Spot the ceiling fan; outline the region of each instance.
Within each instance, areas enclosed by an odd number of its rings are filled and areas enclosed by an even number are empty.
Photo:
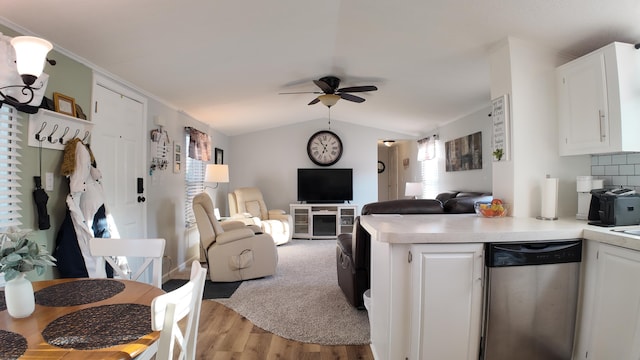
[[[339,88],[340,80],[338,77],[332,76],[326,76],[317,80],[313,80],[314,84],[319,87],[321,91],[280,93],[281,94],[299,94],[306,93],[321,94],[310,102],[308,105],[312,105],[321,102],[326,106],[330,108],[332,106],[336,104],[339,99],[360,103],[365,102],[364,98],[351,94],[355,92],[365,92],[378,90],[377,86],[370,85]]]

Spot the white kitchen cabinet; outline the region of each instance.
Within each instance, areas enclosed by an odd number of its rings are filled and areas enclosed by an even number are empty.
[[[598,243],[590,241],[589,245],[593,255],[586,254],[587,265],[582,294],[583,299],[578,331],[578,340],[573,359],[640,359],[640,296],[640,251],[632,250],[612,245]]]
[[[477,359],[479,352],[482,306],[483,244],[390,244],[371,239],[371,307],[369,314],[371,329],[371,348],[376,359]]]
[[[560,155],[573,155],[607,153],[630,151],[640,151],[640,139],[637,135],[640,131],[640,54],[632,44],[613,43],[561,66],[557,70],[558,109],[559,129],[559,147]]]
[[[412,258],[411,273],[412,292],[411,297],[411,352],[410,359],[478,359],[481,334],[483,254],[483,244],[418,244],[411,247]]]

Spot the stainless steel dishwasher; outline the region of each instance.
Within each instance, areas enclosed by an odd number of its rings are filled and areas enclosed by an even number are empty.
[[[579,283],[580,265],[582,254],[582,240],[488,243],[485,249],[485,260],[487,275],[487,285],[485,289],[485,314],[481,360],[570,360],[572,353]]]

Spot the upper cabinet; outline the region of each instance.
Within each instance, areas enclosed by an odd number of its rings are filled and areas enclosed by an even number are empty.
[[[640,77],[640,50],[636,50],[632,44],[613,43],[557,68],[558,106],[560,144],[559,147],[560,155],[576,155],[609,153],[629,151],[640,151]]]

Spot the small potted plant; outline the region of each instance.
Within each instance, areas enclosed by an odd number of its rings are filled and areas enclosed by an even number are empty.
[[[55,266],[55,259],[49,253],[33,240],[29,239],[30,231],[12,231],[0,232],[0,274],[3,274],[6,281],[4,292],[7,309],[10,315],[17,318],[29,316],[35,308],[33,289],[30,281],[25,277],[25,273],[34,270],[40,275],[42,275],[46,266]]]
[[[502,148],[499,148],[493,151],[493,156],[494,156],[496,160],[500,161],[502,158],[504,154],[504,152]]]

